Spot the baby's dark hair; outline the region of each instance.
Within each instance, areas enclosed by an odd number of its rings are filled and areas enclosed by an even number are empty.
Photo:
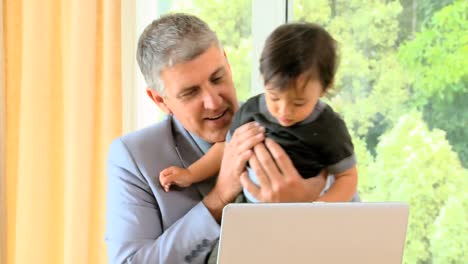
[[[260,71],[264,79],[264,85],[270,84],[276,89],[283,90],[293,85],[301,74],[305,74],[306,81],[312,78],[318,78],[323,87],[324,91],[332,84],[336,71],[338,59],[336,49],[336,42],[326,30],[318,25],[310,23],[292,23],[282,25],[273,31],[267,39],[260,60]]]

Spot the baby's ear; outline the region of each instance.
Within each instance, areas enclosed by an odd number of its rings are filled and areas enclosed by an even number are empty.
[[[322,91],[320,95],[321,97],[325,95],[328,91],[328,90],[332,88],[334,84],[334,80],[332,80],[327,87],[325,87]]]

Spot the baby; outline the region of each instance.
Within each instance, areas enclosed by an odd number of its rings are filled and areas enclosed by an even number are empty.
[[[248,122],[255,121],[265,128],[266,137],[271,138],[282,146],[300,174],[307,179],[318,175],[325,168],[330,174],[334,174],[336,179],[328,191],[319,197],[318,201],[339,202],[351,201],[357,187],[357,178],[356,159],[351,138],[344,122],[334,110],[320,99],[332,86],[337,66],[336,43],[329,33],[320,26],[309,23],[292,23],[280,26],[267,38],[260,60],[260,71],[264,80],[265,92],[251,98],[241,106],[234,118],[229,134],[233,133],[238,127]],[[173,166],[160,172],[160,182],[165,190],[169,191],[171,185],[185,187],[218,174],[225,143],[215,143],[205,155],[186,169]],[[258,202],[245,188],[244,193],[249,202]],[[250,178],[258,185],[258,181],[252,170],[248,169]]]

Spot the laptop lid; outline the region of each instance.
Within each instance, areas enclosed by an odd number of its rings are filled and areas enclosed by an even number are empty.
[[[322,203],[230,204],[224,208],[222,222],[218,258],[218,264],[243,263],[272,263],[319,263],[323,264],[354,263],[376,263],[387,264],[401,263],[405,241],[409,209],[406,203],[387,202],[383,203]]]

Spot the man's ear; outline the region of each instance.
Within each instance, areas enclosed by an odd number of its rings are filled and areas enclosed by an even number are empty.
[[[229,69],[231,70],[231,65],[230,64],[225,50],[223,48],[223,53],[227,63]]]
[[[155,102],[155,103],[158,107],[161,110],[165,113],[170,115],[172,112],[169,108],[165,101],[165,98],[157,91],[148,87],[149,88],[146,88],[147,95],[149,96],[151,100]]]

